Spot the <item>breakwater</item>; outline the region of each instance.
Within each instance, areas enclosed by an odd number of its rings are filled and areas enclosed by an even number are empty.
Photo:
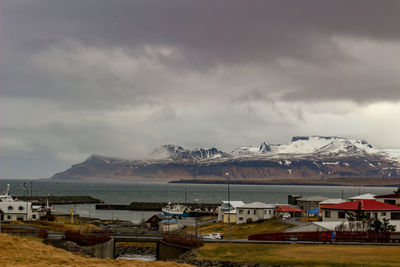
[[[16,196],[16,198],[20,200],[27,201],[25,200],[36,202],[43,205],[48,201],[50,205],[55,204],[91,204],[104,203],[102,200],[98,199],[92,197],[87,195],[77,196],[57,196],[49,195],[47,196]]]
[[[148,211],[161,211],[161,209],[165,207],[169,204],[165,202],[133,202],[128,205],[122,205],[102,204],[98,204],[96,205],[96,209],[105,210],[125,210]],[[213,211],[215,212],[217,208],[220,204],[214,203],[182,203],[191,210],[199,210],[203,212],[209,212]]]

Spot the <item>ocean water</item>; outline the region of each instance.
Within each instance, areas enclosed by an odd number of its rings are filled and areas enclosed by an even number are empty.
[[[193,202],[197,199],[199,203],[219,203],[223,200],[227,200],[227,184],[171,184],[164,182],[153,182],[143,181],[121,182],[76,181],[72,181],[43,179],[44,180],[0,180],[0,194],[4,194],[7,183],[11,185],[11,195],[24,195],[21,185],[25,182],[29,192],[32,181],[32,195],[89,195],[93,197],[98,198],[110,204],[128,204],[132,202],[176,202],[185,203],[185,197],[187,202]],[[288,194],[299,194],[305,196],[313,196],[317,195],[324,196],[331,198],[341,198],[342,196],[346,199],[350,197],[365,193],[382,194],[392,193],[396,188],[392,187],[361,187],[339,186],[304,186],[282,185],[230,185],[230,192],[231,200],[241,200],[247,203],[257,201],[268,203],[287,203]],[[155,212],[131,211],[111,211],[95,210],[95,205],[79,204],[81,205],[57,205],[54,210],[58,211],[67,212],[72,208],[82,216],[87,216],[105,219],[122,219],[134,221],[139,221],[152,216]]]

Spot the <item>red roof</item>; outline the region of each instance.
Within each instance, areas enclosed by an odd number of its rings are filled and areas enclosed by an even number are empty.
[[[400,198],[400,194],[398,193],[395,193],[393,194],[380,195],[374,197],[376,198]]]
[[[289,207],[291,206],[281,205],[283,206],[279,206],[275,209],[279,212],[303,212],[306,210],[303,210],[295,208]]]
[[[367,211],[368,210],[374,211],[387,210],[400,210],[400,207],[394,205],[388,204],[374,200],[364,199],[365,200],[360,200],[348,202],[344,202],[339,204],[327,206],[328,207],[322,207],[322,209],[344,210],[357,210],[359,206],[359,203],[361,203],[361,210]]]

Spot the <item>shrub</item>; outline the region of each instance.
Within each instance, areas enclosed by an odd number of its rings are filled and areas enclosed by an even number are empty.
[[[39,233],[39,237],[43,239],[46,239],[48,237],[48,233],[47,230],[41,229]]]
[[[112,238],[108,237],[110,236],[102,235],[84,234],[77,231],[67,230],[65,233],[65,239],[76,243],[81,246],[88,246],[95,245],[107,242]]]

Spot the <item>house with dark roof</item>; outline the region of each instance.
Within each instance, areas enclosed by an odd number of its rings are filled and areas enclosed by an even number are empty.
[[[355,214],[358,212],[363,212],[367,218],[375,218],[381,220],[385,219],[394,220],[400,220],[400,207],[393,205],[374,200],[368,199],[363,199],[361,200],[351,201],[329,206],[321,207],[322,211],[322,221],[343,221],[347,220],[350,213]]]
[[[375,199],[378,201],[389,204],[394,205],[400,206],[400,193],[392,193],[394,194],[379,195],[375,196]]]

